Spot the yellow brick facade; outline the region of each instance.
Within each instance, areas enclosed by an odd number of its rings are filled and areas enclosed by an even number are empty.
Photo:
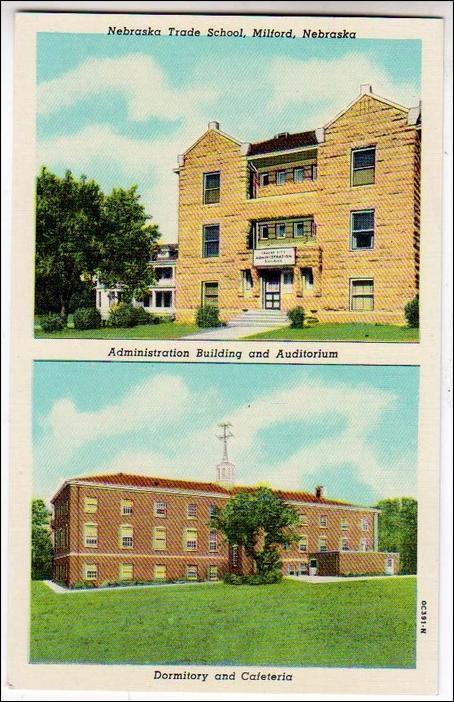
[[[177,322],[192,322],[202,299],[203,283],[218,283],[218,301],[221,319],[226,322],[245,310],[260,310],[265,306],[264,291],[266,278],[279,273],[278,306],[283,312],[302,304],[307,315],[315,316],[322,322],[362,322],[404,324],[404,306],[417,294],[419,269],[419,169],[420,125],[409,122],[409,111],[370,94],[364,94],[348,109],[324,129],[317,145],[288,153],[248,156],[248,147],[214,128],[209,129],[179,160],[179,258],[177,270]],[[314,178],[279,185],[274,182],[258,186],[252,198],[250,190],[251,167],[256,167],[259,177],[265,163],[280,163],[287,169],[310,163],[315,169]],[[304,219],[314,220],[313,236],[261,240],[250,232],[264,222],[287,221],[287,233],[295,223]],[[352,185],[352,149],[375,148],[375,181],[368,185]],[[352,250],[351,220],[354,211],[374,211],[373,247]],[[281,250],[288,247],[295,250],[295,259],[289,264],[274,267],[254,265],[254,248]],[[373,284],[373,309],[355,310],[351,299],[352,279]],[[205,257],[203,249],[203,226],[219,225],[219,256]],[[204,173],[220,173],[220,198],[217,204],[204,204]],[[242,271],[250,271],[252,288],[245,288]],[[308,286],[305,277],[305,269],[310,269],[311,280]],[[285,280],[284,271],[291,273]]]

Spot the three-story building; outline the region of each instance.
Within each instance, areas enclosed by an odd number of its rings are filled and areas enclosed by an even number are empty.
[[[260,143],[244,143],[222,132],[217,122],[210,122],[208,130],[178,159],[179,195],[179,241],[177,322],[192,322],[199,304],[218,306],[223,321],[258,312],[272,316],[302,305],[307,315],[324,322],[404,323],[404,307],[418,293],[419,261],[420,107],[408,109],[372,93],[370,85],[364,85],[354,102],[322,128],[291,134],[285,132]]]

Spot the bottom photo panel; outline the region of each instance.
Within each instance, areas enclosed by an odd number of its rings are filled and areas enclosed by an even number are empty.
[[[33,498],[31,508],[31,582],[30,663],[182,665],[237,666],[415,668],[416,660],[418,368],[414,366],[303,365],[37,361],[33,372]]]

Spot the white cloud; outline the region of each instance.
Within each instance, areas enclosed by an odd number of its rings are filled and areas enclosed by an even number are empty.
[[[395,83],[386,71],[365,56],[358,53],[352,53],[337,59],[312,59],[307,61],[283,57],[273,59],[270,64],[268,74],[271,85],[271,91],[269,107],[270,111],[283,110],[292,105],[299,104],[305,107],[313,105],[317,116],[317,124],[306,125],[306,129],[320,127],[332,119],[358,96],[361,84],[371,84],[373,93],[408,107],[417,104],[419,98],[416,86],[410,83]]]
[[[129,120],[141,121],[156,117],[166,120],[173,120],[186,116],[188,98],[196,104],[210,102],[218,93],[213,87],[208,89],[205,85],[180,88],[173,88],[158,63],[150,56],[138,52],[118,58],[90,58],[59,77],[39,85],[37,97],[38,112],[46,116],[63,107],[68,107],[82,100],[95,98],[104,92],[117,91],[126,98]]]

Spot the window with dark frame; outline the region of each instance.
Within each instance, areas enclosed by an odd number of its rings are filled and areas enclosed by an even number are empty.
[[[205,225],[203,228],[203,257],[215,257],[219,256],[219,251],[220,229],[219,225]]]
[[[352,168],[351,181],[353,186],[358,186],[372,184],[375,182],[375,147],[370,147],[366,148],[356,149],[352,150]]]
[[[205,173],[203,177],[203,200],[204,204],[214,204],[219,203],[220,199],[220,172],[215,172],[213,173]]]
[[[156,291],[155,295],[156,297],[156,308],[170,308],[172,305],[172,291]]]
[[[208,306],[219,307],[219,286],[217,282],[204,282],[202,290],[202,303],[204,306]]]
[[[276,171],[276,184],[278,185],[282,185],[286,183],[286,171],[284,170],[278,170],[280,171]]]
[[[351,213],[351,246],[352,250],[374,249],[375,210],[364,210],[362,211],[355,211]]]

